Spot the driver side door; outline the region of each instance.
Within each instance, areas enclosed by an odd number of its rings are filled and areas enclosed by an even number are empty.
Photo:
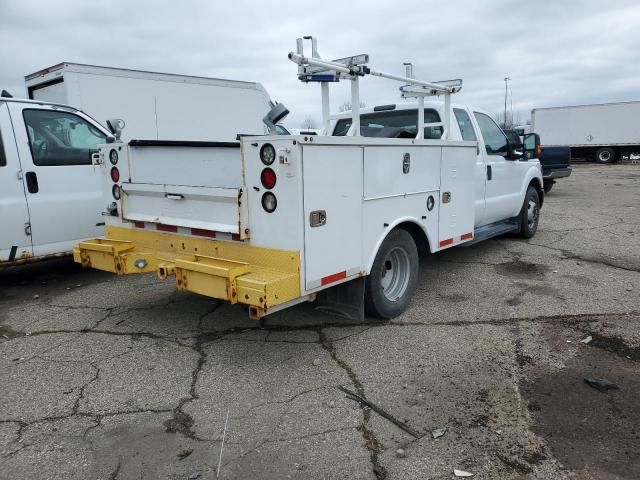
[[[33,251],[34,256],[38,256],[68,252],[78,240],[102,235],[103,228],[101,187],[99,170],[91,166],[91,153],[95,152],[97,145],[106,141],[106,134],[78,113],[58,108],[16,104],[9,105],[21,162],[30,217]]]

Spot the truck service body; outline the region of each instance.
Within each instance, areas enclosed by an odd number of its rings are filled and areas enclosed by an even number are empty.
[[[103,190],[107,225],[105,237],[82,242],[74,248],[74,259],[83,265],[124,275],[155,271],[162,279],[174,275],[177,288],[248,306],[253,319],[332,292],[343,292],[346,300],[335,294],[326,304],[353,307],[361,318],[365,312],[388,319],[405,310],[417,285],[418,248],[434,252],[515,230],[526,236],[534,235],[543,194],[539,163],[514,154],[498,127],[485,126],[489,141],[464,139],[460,127],[477,121],[448,122],[456,113],[448,99],[462,84],[433,84],[370,70],[366,73],[408,82],[424,110],[424,96],[443,94],[446,102],[439,108],[444,121],[426,123],[417,112],[412,139],[360,136],[360,111],[352,112],[348,135],[243,136],[238,143],[194,142],[190,143],[137,140],[102,145],[95,162],[103,172]],[[352,82],[353,105],[357,105],[358,64],[345,65],[345,59],[329,62],[320,59],[313,39],[313,57],[304,57],[301,39],[289,58],[299,65],[299,78],[306,82],[316,81],[307,69],[317,67],[330,71],[319,76],[323,94],[323,107],[328,106],[328,82],[347,79]],[[424,139],[422,125],[441,128],[441,138]],[[502,160],[486,159],[483,152],[501,145]],[[327,109],[323,108],[326,134],[332,123]],[[484,113],[465,110],[467,117]],[[368,56],[358,56],[359,61],[368,62]]]

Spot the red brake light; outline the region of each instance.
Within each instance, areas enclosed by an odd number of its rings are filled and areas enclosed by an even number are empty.
[[[117,167],[112,167],[110,173],[111,178],[113,182],[117,183],[120,179],[119,169],[118,171]]]
[[[261,174],[261,182],[263,186],[267,189],[271,189],[275,186],[276,182],[276,175],[273,169],[269,168],[265,168]]]
[[[541,145],[537,145],[535,148],[535,153],[538,158],[542,153],[542,149],[543,150]]]

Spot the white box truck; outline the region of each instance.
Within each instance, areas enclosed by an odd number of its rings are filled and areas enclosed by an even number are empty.
[[[571,150],[571,157],[588,158],[600,163],[610,163],[619,160],[622,156],[640,152],[640,101],[545,108],[539,108],[532,110],[532,120],[531,131],[539,134],[544,146],[569,146]]]
[[[237,133],[258,134],[267,133],[261,119],[270,108],[270,97],[260,83],[132,70],[77,64],[64,62],[26,76],[25,81],[29,99],[74,106],[91,116],[105,126],[108,119],[123,119],[126,124],[122,139],[167,139],[185,141],[236,141]]]

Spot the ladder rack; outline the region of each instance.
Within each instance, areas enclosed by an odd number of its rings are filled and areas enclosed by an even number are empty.
[[[347,135],[354,136],[360,136],[360,113],[359,78],[367,75],[371,75],[386,79],[405,83],[400,89],[402,98],[418,98],[418,121],[416,139],[422,139],[424,135],[424,97],[444,95],[444,114],[442,139],[448,139],[450,123],[450,95],[459,92],[462,87],[462,80],[458,79],[441,82],[427,82],[412,78],[410,63],[407,69],[407,76],[405,77],[374,70],[367,66],[369,59],[368,54],[362,54],[330,61],[322,59],[317,49],[317,38],[309,36],[296,39],[297,52],[289,52],[288,58],[298,65],[298,79],[305,83],[316,82],[321,84],[323,127],[323,134],[330,135],[331,119],[329,97],[329,83],[345,80],[351,80],[352,125]],[[304,40],[311,40],[312,57],[304,56]]]

